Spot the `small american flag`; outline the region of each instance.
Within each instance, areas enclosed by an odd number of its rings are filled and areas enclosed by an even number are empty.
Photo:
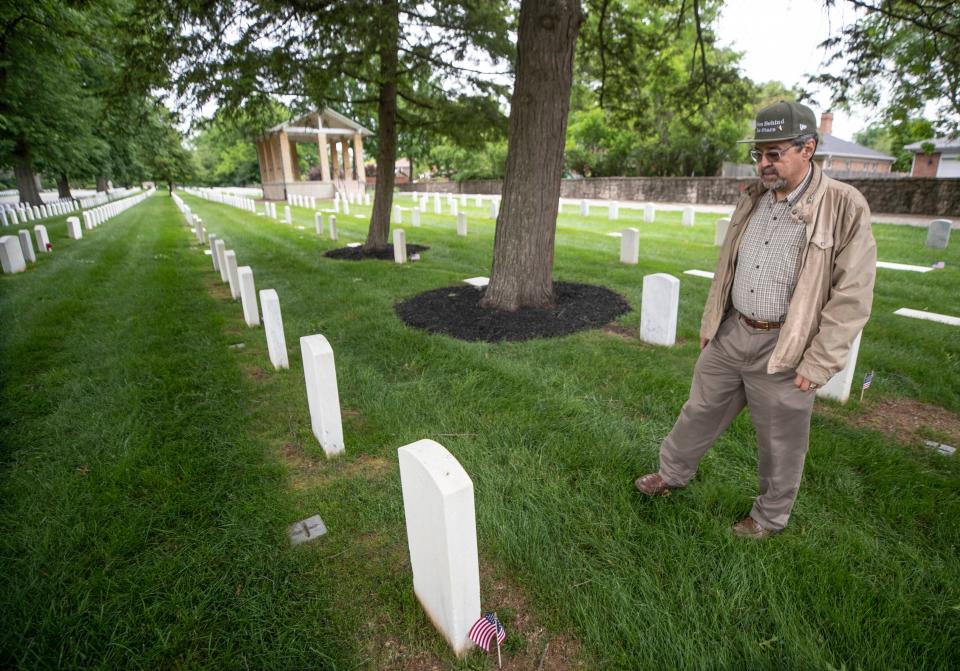
[[[874,371],[870,371],[865,377],[863,382],[862,389],[865,390],[870,387],[874,375]]]
[[[505,640],[505,631],[501,623],[494,613],[491,612],[479,618],[472,626],[468,635],[471,640],[488,653],[492,637],[495,633],[499,644]]]

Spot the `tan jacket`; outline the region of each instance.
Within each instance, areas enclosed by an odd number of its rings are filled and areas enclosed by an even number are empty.
[[[806,244],[800,255],[800,270],[784,323],[767,368],[768,373],[792,370],[821,386],[845,366],[852,341],[870,317],[876,269],[876,244],[872,235],[869,205],[855,188],[827,177],[817,164],[813,164],[811,183],[791,211],[791,218],[806,225]],[[736,207],[722,247],[701,322],[700,338],[712,339],[726,313],[732,306],[731,294],[739,245],[753,210],[765,190],[759,182],[745,190]]]

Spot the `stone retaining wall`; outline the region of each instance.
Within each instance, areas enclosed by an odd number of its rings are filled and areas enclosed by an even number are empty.
[[[696,204],[735,204],[741,191],[750,183],[749,179],[714,177],[609,177],[562,180],[561,197],[575,199],[590,199],[687,203]],[[879,179],[861,178],[845,178],[841,180],[854,186],[864,194],[874,213],[960,217],[960,179],[941,179],[904,177]],[[501,180],[478,180],[465,182],[412,183],[400,186],[401,191],[425,191],[447,193],[500,194]]]

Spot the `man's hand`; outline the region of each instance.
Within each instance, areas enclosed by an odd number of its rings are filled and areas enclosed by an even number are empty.
[[[709,341],[709,339],[701,337],[700,340],[700,349],[701,351],[705,348]]]
[[[800,390],[805,392],[812,389],[816,389],[818,386],[817,384],[812,382],[806,378],[799,374],[797,374],[794,383]]]

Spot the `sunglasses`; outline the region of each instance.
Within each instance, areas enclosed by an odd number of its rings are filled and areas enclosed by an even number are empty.
[[[779,161],[783,155],[792,149],[796,148],[794,144],[784,149],[775,149],[762,151],[755,149],[751,150],[749,154],[754,163],[759,163],[764,156],[768,162],[774,163]]]

